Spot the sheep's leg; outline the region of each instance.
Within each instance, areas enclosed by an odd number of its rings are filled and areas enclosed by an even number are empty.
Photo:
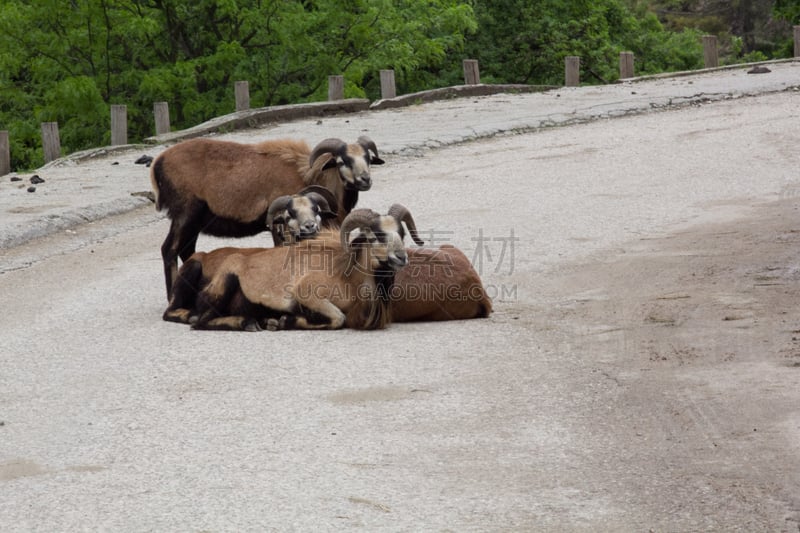
[[[252,318],[236,315],[228,316],[216,317],[201,324],[199,320],[193,325],[193,329],[212,330],[250,331],[252,332],[261,331],[258,321]]]
[[[196,244],[198,239],[198,235],[194,235],[191,239],[187,241],[184,245],[180,247],[179,252],[179,256],[181,261],[185,262],[195,253],[196,249]]]
[[[345,323],[345,314],[328,299],[302,298],[298,298],[297,301],[302,310],[302,314],[295,315],[295,320],[293,326],[298,329],[340,329]]]
[[[293,329],[295,324],[296,318],[294,315],[283,315],[279,318],[270,318],[263,321],[262,328],[271,331],[276,331],[289,329]]]
[[[163,244],[161,249],[164,266],[167,289],[167,297],[170,298],[172,288],[176,281],[178,274],[178,258],[185,262],[195,252],[196,244],[200,230],[200,225],[205,208],[203,204],[196,203],[186,207],[183,214],[172,219],[169,232]]]
[[[212,320],[230,315],[231,303],[235,295],[240,289],[238,277],[233,274],[228,274],[222,282],[221,286],[210,284],[197,294],[196,304],[197,320],[193,323],[192,327],[196,329],[208,329],[207,326]]]
[[[171,224],[170,229],[162,245],[161,251],[164,269],[167,296],[168,300],[171,297],[172,287],[177,277],[177,273],[178,269],[177,265],[178,257],[176,245],[175,232],[176,224],[174,220]]]
[[[202,273],[202,264],[195,259],[184,264],[182,268],[179,270],[177,279],[172,289],[169,305],[163,316],[163,320],[177,322],[187,324],[191,323],[193,318],[196,320],[196,314],[194,310],[196,304],[198,292],[202,289],[201,285]]]
[[[299,314],[284,314],[277,318],[272,318],[264,319],[261,324],[261,328],[271,331],[275,331],[295,329],[339,329],[344,324],[344,319],[339,320],[338,316],[332,320],[330,315],[306,309],[301,309]],[[333,305],[332,309],[326,309],[332,314],[340,313],[339,309]]]
[[[174,246],[175,250],[176,262],[178,256],[184,262],[188,260],[196,251],[196,245],[200,231],[199,226],[200,216],[197,214],[187,220],[181,227],[176,236]]]
[[[207,330],[261,331],[261,328],[256,318],[235,314],[238,306],[234,304],[234,300],[241,296],[241,289],[238,277],[234,274],[228,274],[224,279],[221,290],[221,294],[215,294],[215,287],[208,286],[198,293],[197,297],[196,314],[190,317],[193,329]]]
[[[345,315],[333,304],[328,300],[313,300],[314,307],[309,306],[306,302],[295,307],[297,314],[284,314],[277,318],[269,318],[263,321],[262,327],[270,331],[275,331],[293,329],[339,329],[344,325],[345,319]]]

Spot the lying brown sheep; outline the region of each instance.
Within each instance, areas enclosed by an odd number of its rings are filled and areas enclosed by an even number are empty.
[[[424,248],[420,249],[407,249],[410,265],[397,273],[391,296],[392,321],[399,322],[456,320],[488,317],[492,310],[492,302],[485,289],[478,274],[467,257],[459,250],[448,243],[437,249]],[[298,221],[291,221],[291,213],[285,213],[284,223],[297,225]],[[310,234],[299,238],[312,238],[315,236]],[[278,238],[274,237],[277,246]]]
[[[263,329],[337,329],[343,327],[359,329],[381,329],[390,322],[389,297],[396,272],[409,263],[403,241],[405,232],[402,223],[419,243],[413,218],[403,206],[395,203],[384,217],[367,209],[356,210],[346,217],[339,231],[328,230],[317,239],[303,241],[296,245],[277,248],[224,248],[192,255],[181,267],[168,307],[163,316],[164,320],[189,323],[196,329],[258,330]]]
[[[409,265],[396,275],[391,297],[391,306],[392,320],[396,322],[456,320],[488,317],[492,310],[492,302],[486,292],[479,276],[466,256],[457,248],[446,243],[437,249],[430,248],[408,249]]]

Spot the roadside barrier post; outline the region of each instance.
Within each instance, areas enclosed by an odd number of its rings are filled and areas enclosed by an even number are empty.
[[[340,100],[344,98],[344,77],[341,75],[333,75],[328,77],[328,100],[331,101]]]
[[[793,26],[794,48],[794,57],[800,57],[800,25]]]
[[[246,110],[250,109],[249,81],[236,81],[234,85],[235,93],[235,110],[238,111]]]
[[[155,133],[159,135],[170,132],[170,125],[169,108],[167,102],[156,102],[154,105]]]
[[[620,73],[620,79],[632,78],[634,75],[634,56],[633,52],[628,51],[620,52],[620,61],[619,65]]]
[[[395,75],[393,69],[387,69],[383,70],[380,70],[381,98],[384,99],[392,98],[396,97]]]
[[[704,61],[705,68],[713,68],[719,66],[717,44],[717,36],[713,35],[704,35],[702,38],[703,45]]]
[[[478,61],[473,59],[464,59],[463,62],[464,77],[466,85],[473,85],[480,84],[480,78]]]
[[[567,56],[565,59],[565,86],[570,87],[579,86],[580,82],[580,56]]]
[[[10,173],[10,155],[9,132],[3,129],[0,133],[0,176]]]
[[[45,164],[59,158],[61,154],[60,140],[58,126],[58,122],[45,122],[41,124],[42,134],[42,141]]]
[[[127,144],[127,105],[111,105],[111,146]]]

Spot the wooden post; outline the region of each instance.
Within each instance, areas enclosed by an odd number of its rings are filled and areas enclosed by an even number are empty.
[[[340,75],[333,75],[328,77],[328,101],[340,100],[344,98],[344,76]]]
[[[567,56],[565,59],[565,85],[569,87],[579,86],[580,82],[580,56]]]
[[[619,65],[620,73],[620,79],[632,78],[634,75],[634,56],[633,52],[628,51],[620,52],[620,61]]]
[[[396,98],[396,91],[394,70],[389,69],[387,70],[380,70],[381,99]]]
[[[156,135],[159,135],[170,132],[170,120],[168,102],[156,102],[154,105],[155,131]]]
[[[480,84],[480,78],[478,61],[471,59],[464,59],[463,62],[463,67],[465,83],[467,85],[473,85]]]
[[[127,144],[127,105],[111,105],[111,146]]]
[[[50,162],[59,158],[61,154],[60,140],[58,126],[58,122],[45,122],[41,124],[42,134],[42,141],[45,164]]]
[[[0,133],[0,177],[11,172],[10,164],[10,155],[9,132],[3,129]]]
[[[239,111],[251,109],[250,108],[249,81],[235,81],[235,110]]]
[[[794,48],[794,57],[800,57],[800,25],[793,26]]]
[[[718,67],[717,35],[705,35],[702,37],[704,58],[704,64],[705,68],[709,68]]]

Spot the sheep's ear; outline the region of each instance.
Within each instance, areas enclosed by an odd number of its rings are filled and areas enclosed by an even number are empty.
[[[366,241],[366,242],[370,243],[374,243],[378,240],[376,235],[375,234],[372,229],[368,228],[364,228],[363,234]]]
[[[323,165],[322,170],[339,167],[338,166],[338,162],[336,158],[332,157]]]
[[[330,210],[324,210],[319,213],[320,217],[326,219],[331,218],[335,218],[339,215],[335,212]]]
[[[372,165],[381,165],[385,163],[385,161],[380,158],[376,156],[372,156],[370,163]]]
[[[365,233],[364,229],[358,228],[350,232],[348,236],[348,240],[349,246],[353,247],[362,245],[368,241],[368,237]]]

